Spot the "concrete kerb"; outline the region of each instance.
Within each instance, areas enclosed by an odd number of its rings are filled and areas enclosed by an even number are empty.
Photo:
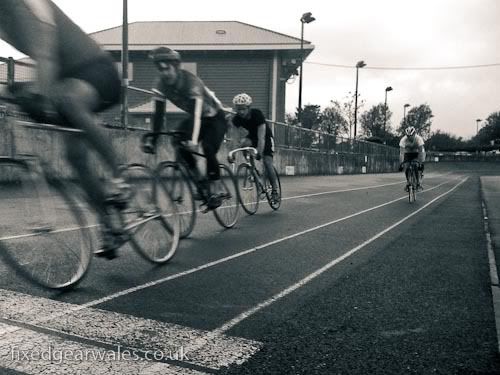
[[[500,354],[500,290],[498,274],[497,253],[500,248],[500,217],[497,218],[496,212],[500,212],[500,176],[484,176],[480,178],[480,183],[482,202],[482,209],[488,256],[492,297],[493,309],[494,309],[495,321],[497,336],[497,349]]]

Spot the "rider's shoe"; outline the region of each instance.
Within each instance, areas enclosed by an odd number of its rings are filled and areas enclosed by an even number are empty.
[[[407,184],[404,189],[406,191],[404,192],[409,192],[410,184]]]
[[[280,196],[279,198],[279,194],[276,189],[273,189],[271,193],[271,200],[274,204],[275,203],[279,202]]]
[[[222,201],[225,195],[224,193],[216,193],[218,194],[213,194],[208,198],[207,203],[207,208],[211,210],[218,208],[222,203]]]
[[[117,234],[113,233],[113,229],[103,225],[101,231],[101,245],[99,249],[94,252],[94,256],[105,258],[111,260],[118,256],[117,251],[119,244],[118,238]]]

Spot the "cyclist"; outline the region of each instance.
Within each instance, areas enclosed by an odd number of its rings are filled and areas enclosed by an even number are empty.
[[[279,198],[277,190],[277,181],[274,169],[273,162],[274,144],[272,131],[263,114],[258,108],[251,108],[252,99],[247,93],[242,93],[237,95],[233,98],[233,102],[236,112],[232,119],[234,126],[238,128],[244,128],[248,133],[241,141],[240,147],[253,147],[257,149],[257,160],[263,160],[265,171],[270,180],[272,187],[271,199],[276,202]]]
[[[182,131],[186,136],[177,140],[174,145],[179,156],[183,159],[199,181],[204,182],[208,176],[209,190],[208,208],[215,208],[220,206],[224,192],[220,179],[219,163],[216,155],[227,131],[227,123],[221,102],[215,96],[196,75],[180,68],[181,58],[180,54],[176,51],[166,47],[160,47],[152,51],[151,56],[159,72],[159,76],[156,81],[153,90],[158,96],[155,101],[155,110],[153,122],[153,132],[156,134],[161,131],[163,125],[166,105],[165,99],[169,100],[178,107],[189,114],[189,118],[181,122],[177,130]],[[197,167],[195,158],[189,149],[195,150],[200,140],[205,157],[207,176],[202,176]],[[158,135],[153,135],[143,147],[144,152],[155,153]],[[181,147],[179,142],[183,142],[188,148]]]
[[[16,94],[20,100],[20,104],[35,120],[42,121],[49,112],[56,112],[67,126],[83,130],[82,136],[65,135],[66,155],[67,159],[79,177],[81,185],[87,194],[89,202],[98,213],[103,224],[102,228],[103,244],[97,255],[114,257],[116,229],[112,229],[111,219],[107,213],[106,206],[110,200],[115,203],[126,204],[129,187],[120,176],[116,155],[107,136],[96,124],[94,114],[104,110],[119,102],[120,92],[120,79],[112,58],[98,46],[96,42],[67,17],[51,0],[0,0],[0,37],[20,51],[31,57],[36,62],[37,80],[27,86],[22,86]],[[104,188],[94,168],[89,161],[89,146],[98,152],[112,172],[113,178],[109,187]]]
[[[404,168],[407,181],[407,184],[404,191],[408,191],[409,187],[409,181],[408,168],[405,168],[405,165],[409,162],[416,159],[419,163],[419,168],[420,174],[423,178],[424,164],[426,154],[424,146],[424,142],[422,137],[416,133],[416,127],[410,126],[405,129],[405,134],[401,140],[399,144],[400,148],[400,164],[399,169],[400,173]],[[420,188],[420,177],[417,173],[417,187]]]

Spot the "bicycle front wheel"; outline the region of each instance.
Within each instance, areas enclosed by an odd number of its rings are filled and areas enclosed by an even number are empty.
[[[73,288],[83,279],[91,263],[92,253],[91,227],[85,219],[91,214],[83,200],[79,199],[78,190],[74,185],[49,177],[45,173],[33,170],[26,162],[12,159],[2,159],[0,163],[0,174],[4,180],[0,183],[0,244],[0,253],[4,260],[24,278],[46,288],[65,290]]]
[[[124,217],[125,230],[129,233],[132,246],[143,258],[154,263],[166,263],[175,255],[179,243],[180,225],[176,207],[166,187],[147,166],[139,164],[129,164],[123,172],[123,176],[132,188],[132,195],[127,207],[121,212]]]
[[[247,214],[251,215],[255,214],[258,208],[259,202],[259,193],[258,189],[257,178],[252,168],[248,164],[244,163],[238,166],[236,178],[237,180],[239,199],[243,209]]]
[[[221,205],[213,211],[217,221],[225,228],[231,228],[236,224],[238,216],[239,201],[236,183],[233,174],[229,168],[223,164],[219,164],[221,182],[224,190],[224,194]]]
[[[416,201],[417,180],[416,173],[417,173],[416,169],[412,164],[410,171],[410,184],[408,192],[409,194],[409,202],[412,203]]]
[[[161,162],[157,168],[156,173],[159,179],[167,189],[176,205],[180,222],[180,238],[185,238],[189,236],[193,230],[196,218],[196,209],[192,186],[183,168],[178,162]]]
[[[265,180],[265,187],[266,197],[270,206],[273,210],[278,210],[281,204],[282,195],[281,184],[279,176],[277,171],[275,167],[273,165],[274,172],[276,179],[276,185],[277,197],[273,197],[272,194],[272,184],[266,173]]]

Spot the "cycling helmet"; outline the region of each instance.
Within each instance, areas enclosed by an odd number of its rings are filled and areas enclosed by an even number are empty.
[[[244,105],[248,106],[252,104],[252,99],[249,95],[245,93],[243,93],[236,95],[233,99],[233,104],[236,105]]]
[[[180,54],[176,51],[166,47],[160,47],[158,48],[157,48],[151,52],[150,56],[153,60],[155,64],[159,64],[163,62],[166,63],[170,63],[175,65],[179,65],[181,61],[181,57]]]
[[[411,136],[415,135],[416,134],[416,130],[413,126],[409,126],[409,127],[405,129],[405,134],[410,137]]]

